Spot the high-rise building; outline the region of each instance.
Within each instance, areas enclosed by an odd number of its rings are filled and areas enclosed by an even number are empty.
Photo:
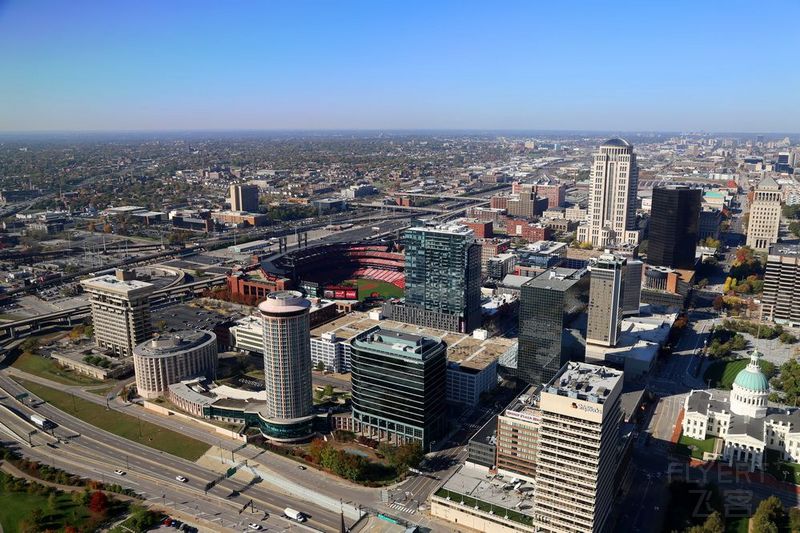
[[[313,430],[313,417],[309,311],[311,303],[297,291],[278,291],[268,294],[266,300],[258,305],[263,322],[263,334],[266,405],[261,411],[262,418],[261,425],[262,433],[273,440],[286,441],[301,440],[310,436]]]
[[[800,292],[800,245],[775,245],[771,249],[766,263],[762,301],[762,319],[795,326],[800,326],[800,301],[797,297]]]
[[[746,244],[755,250],[762,251],[768,251],[771,245],[777,243],[779,234],[782,202],[782,195],[781,186],[771,177],[767,177],[760,182],[754,192],[753,200],[750,206],[749,212],[747,236]]]
[[[604,254],[599,257],[588,268],[590,272],[590,284],[586,343],[615,347],[621,330],[624,279],[626,259],[612,254]]]
[[[538,405],[541,416],[536,454],[534,505],[534,531],[555,533],[574,532],[599,532],[607,530],[620,475],[624,468],[625,447],[620,444],[620,427],[623,417],[620,400],[623,382],[622,371],[581,363],[568,363],[541,392]]]
[[[519,315],[519,339],[516,376],[529,384],[540,384],[548,382],[566,362],[580,358],[585,348],[581,342],[582,337],[576,330],[574,322],[588,307],[589,277],[585,269],[581,270],[561,268],[554,268],[545,271],[535,278],[523,284],[521,288]]]
[[[405,299],[402,303],[390,302],[383,307],[387,317],[396,320],[441,329],[463,332],[470,332],[481,324],[480,296],[481,260],[481,246],[476,241],[473,231],[463,225],[450,224],[446,225],[424,225],[412,227],[405,231],[403,238],[405,249]]]
[[[133,272],[118,270],[115,275],[105,275],[80,281],[84,291],[89,294],[92,312],[92,319],[96,346],[106,349],[121,357],[131,356],[135,346],[150,338],[152,331],[149,298],[156,287],[152,284],[135,279]]]
[[[198,330],[186,330],[161,335],[137,345],[133,351],[133,356],[137,393],[144,398],[154,398],[166,394],[169,385],[191,378],[202,377],[215,380],[218,360],[217,337],[213,332]]]
[[[542,384],[530,386],[507,407],[497,418],[496,445],[496,466],[499,473],[515,478],[523,479],[535,483],[535,479],[539,431],[541,423],[541,411],[539,407],[539,396]]]
[[[647,261],[650,265],[686,269],[693,269],[695,265],[695,253],[699,230],[699,221],[702,190],[683,186],[653,188],[652,206],[649,229],[649,241],[647,253]]]
[[[389,330],[376,326],[357,335],[351,342],[352,401],[354,429],[358,432],[379,440],[385,440],[395,444],[417,440],[427,452],[431,444],[446,432],[446,344],[442,340],[429,338],[404,332]]]
[[[259,192],[259,188],[254,185],[234,184],[230,186],[230,203],[232,211],[254,212],[258,212],[259,202],[258,196]]]
[[[547,199],[548,203],[547,208],[551,208],[560,207],[564,205],[566,197],[566,185],[559,183],[553,183],[549,184],[538,184],[534,185],[534,190],[538,197]]]
[[[622,312],[623,316],[629,316],[638,315],[641,301],[642,281],[644,265],[643,262],[637,259],[628,258],[626,262],[624,275]]]
[[[793,174],[793,169],[795,161],[794,152],[779,152],[774,168],[776,172]]]
[[[548,207],[548,200],[545,198],[538,198],[536,191],[536,186],[531,184],[520,184],[516,187],[517,192],[508,198],[506,208],[510,216],[518,217],[528,219],[540,216]]]
[[[603,248],[615,244],[639,244],[639,232],[636,225],[636,215],[638,180],[638,167],[632,145],[623,139],[615,138],[604,142],[593,158],[589,188],[589,197],[586,223],[578,227],[577,239],[582,242],[589,242],[596,248]]]

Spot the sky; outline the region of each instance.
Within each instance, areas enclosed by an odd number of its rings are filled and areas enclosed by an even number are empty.
[[[800,12],[800,0],[602,1],[373,1],[39,0],[0,0],[0,131],[316,129],[488,129],[634,131],[800,132],[800,45],[796,30]]]

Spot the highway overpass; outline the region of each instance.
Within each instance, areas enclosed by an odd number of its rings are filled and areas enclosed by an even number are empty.
[[[35,316],[0,324],[0,340],[13,340],[28,335],[49,326],[71,326],[85,321],[90,315],[90,304],[87,304],[64,310]],[[187,297],[192,297],[212,287],[224,284],[226,279],[225,275],[221,275],[210,278],[186,284],[162,288],[154,291],[151,297],[151,305],[167,302],[182,300]]]

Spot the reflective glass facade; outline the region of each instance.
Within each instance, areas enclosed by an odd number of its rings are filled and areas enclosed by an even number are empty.
[[[363,432],[379,439],[399,443],[410,440],[419,440],[426,450],[430,444],[442,435],[446,427],[446,345],[442,341],[381,329],[376,327],[361,334],[352,342],[351,367],[353,416]]]
[[[405,248],[405,301],[407,305],[438,313],[460,317],[463,331],[470,332],[480,325],[480,245],[476,243],[473,231],[463,225],[412,227],[404,233],[403,240]]]
[[[651,265],[693,270],[695,263],[695,255],[698,238],[701,198],[702,190],[685,187],[674,187],[670,188],[654,188],[653,192],[647,256],[647,262]]]
[[[589,278],[584,270],[555,269],[557,271],[546,271],[536,278],[522,285],[519,315],[519,347],[517,361],[517,377],[533,386],[547,383],[567,361],[574,360],[576,355],[564,345],[565,327],[579,314],[585,312],[588,302]]]

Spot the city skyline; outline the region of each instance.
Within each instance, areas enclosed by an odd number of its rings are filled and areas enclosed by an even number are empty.
[[[667,11],[654,4],[613,11],[586,3],[571,7],[506,4],[502,10],[474,4],[380,6],[361,4],[226,5],[225,9],[208,3],[193,3],[191,12],[179,4],[138,3],[130,7],[87,2],[78,9],[48,2],[31,5],[10,0],[0,7],[0,47],[15,52],[2,59],[4,71],[12,73],[0,91],[0,131],[365,130],[540,130],[793,132],[800,116],[792,90],[799,75],[792,69],[791,34],[749,24],[747,39],[731,38],[731,29],[749,23],[753,11],[747,3],[691,5],[691,18],[678,5]],[[794,2],[770,2],[770,10],[790,20],[800,9]]]

